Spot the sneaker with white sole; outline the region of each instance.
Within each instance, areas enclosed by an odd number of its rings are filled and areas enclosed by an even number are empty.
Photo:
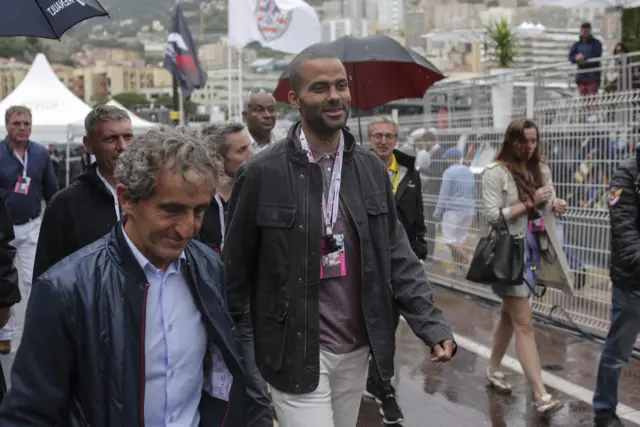
[[[548,415],[553,413],[561,409],[565,405],[560,399],[553,396],[549,394],[545,394],[547,395],[542,396],[540,401],[535,403],[535,407],[538,413],[542,415]]]
[[[486,371],[485,376],[490,385],[500,392],[502,393],[509,394],[512,392],[512,386],[505,380],[505,376],[503,372],[498,371],[494,372],[491,371],[490,367],[487,367]]]

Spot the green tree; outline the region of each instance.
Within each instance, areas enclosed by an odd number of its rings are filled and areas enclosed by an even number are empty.
[[[155,100],[156,105],[163,105],[169,108],[173,108],[173,97],[168,95],[163,95],[159,97]],[[197,104],[191,101],[184,100],[184,109],[186,114],[195,114],[197,111]]]
[[[126,108],[130,108],[132,106],[140,104],[149,104],[150,102],[145,95],[140,94],[132,92],[126,92],[118,94],[113,96],[113,99],[120,103]]]
[[[491,21],[486,27],[489,40],[488,44],[492,51],[491,53],[498,66],[502,68],[509,68],[513,66],[517,54],[518,44],[518,40],[517,36],[509,24],[504,18],[498,21]]]
[[[109,100],[108,96],[99,93],[95,93],[91,96],[90,101],[93,106],[101,105],[106,104]]]
[[[640,7],[623,9],[622,16],[622,36],[621,40],[627,47],[630,51],[634,52],[640,50]]]

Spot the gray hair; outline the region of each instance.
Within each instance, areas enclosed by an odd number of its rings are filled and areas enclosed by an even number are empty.
[[[91,135],[95,134],[97,123],[100,122],[117,121],[126,120],[131,121],[131,119],[128,112],[118,107],[107,105],[99,105],[87,114],[84,121],[85,131],[87,135]]]
[[[264,88],[253,88],[250,90],[244,95],[243,100],[243,112],[246,112],[251,106],[252,98],[254,95],[263,94],[271,95],[273,97],[273,92]]]
[[[368,136],[371,137],[373,129],[374,126],[378,124],[390,124],[394,126],[395,131],[396,135],[398,131],[398,127],[396,121],[392,118],[388,116],[377,116],[369,123],[368,128]]]
[[[210,124],[208,125],[204,125],[201,129],[201,136],[206,137],[212,135],[214,135],[218,128],[220,127],[214,124]]]
[[[5,126],[8,126],[10,119],[13,114],[28,115],[30,120],[32,119],[32,115],[31,111],[28,107],[24,106],[11,106],[6,110],[5,115]]]
[[[127,147],[117,159],[114,176],[116,181],[126,187],[128,197],[135,203],[148,199],[153,195],[157,180],[157,176],[160,170],[167,169],[181,176],[184,181],[189,182],[187,177],[190,172],[194,172],[200,177],[213,183],[216,188],[222,173],[220,163],[214,160],[207,147],[200,138],[190,133],[181,133],[174,130],[161,131],[154,129],[137,137]]]
[[[231,123],[218,128],[211,134],[206,137],[212,153],[222,160],[226,158],[229,148],[228,135],[243,132],[245,128],[241,123]]]

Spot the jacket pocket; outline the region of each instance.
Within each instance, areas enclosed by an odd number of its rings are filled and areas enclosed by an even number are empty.
[[[380,193],[365,197],[364,201],[372,243],[375,248],[380,249],[388,250],[390,246],[389,241],[389,233],[388,218],[389,208],[385,193]]]
[[[265,276],[269,282],[268,286],[277,290],[284,283],[288,280],[290,266],[293,255],[291,249],[295,241],[294,230],[293,229],[296,217],[296,208],[293,206],[286,206],[271,204],[258,204],[256,223],[260,229],[263,260],[268,266],[268,271]]]
[[[288,315],[289,301],[278,301],[275,311],[264,312],[260,310],[257,311],[257,318],[255,323],[257,342],[256,357],[269,368],[277,372],[282,371],[287,337],[288,325]]]

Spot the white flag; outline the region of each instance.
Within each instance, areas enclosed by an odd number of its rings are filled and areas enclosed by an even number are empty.
[[[228,37],[230,46],[241,48],[252,42],[257,41],[264,47],[287,53],[296,54],[313,44],[320,42],[322,31],[320,22],[317,13],[309,4],[302,0],[229,0],[228,11],[229,32]]]

